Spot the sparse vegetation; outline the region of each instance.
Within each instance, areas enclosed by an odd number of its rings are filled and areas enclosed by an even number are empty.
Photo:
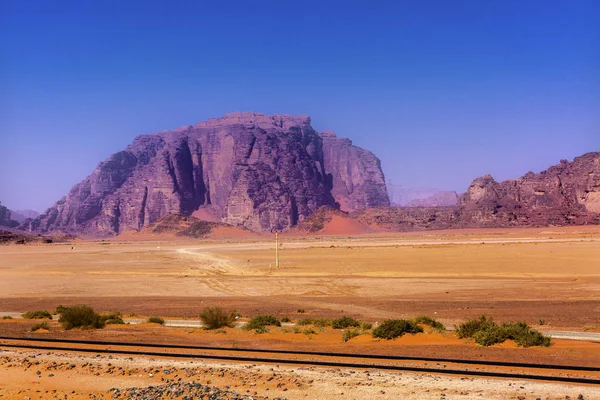
[[[121,313],[119,312],[110,312],[110,313],[102,315],[101,317],[103,322],[108,325],[120,324],[124,324]]]
[[[446,329],[444,325],[438,321],[430,317],[423,315],[421,315],[414,318],[413,321],[416,324],[421,324],[426,325],[432,328],[434,330],[432,331],[441,332],[446,330]]]
[[[351,339],[360,335],[361,334],[361,330],[358,328],[352,328],[354,329],[349,329],[345,330],[342,336],[342,341],[345,342],[349,341]]]
[[[513,340],[518,346],[527,347],[538,346],[547,347],[551,345],[551,338],[542,334],[538,331],[531,328],[524,322],[497,324],[490,318],[483,316],[478,319],[465,322],[457,328],[457,335],[461,338],[471,338],[477,343],[482,346],[490,346],[495,344],[502,343],[507,340]]]
[[[217,334],[226,334],[227,332],[226,330],[221,328],[222,329],[218,329],[214,331],[216,335]]]
[[[271,315],[259,315],[254,317],[249,321],[245,324],[244,329],[247,330],[254,330],[258,333],[264,333],[268,331],[266,326],[281,326],[281,322],[275,316]]]
[[[226,312],[222,309],[218,307],[209,307],[205,308],[200,316],[205,329],[211,330],[212,329],[217,329],[225,327],[234,327],[236,316],[234,312]]]
[[[545,325],[546,323],[545,319],[540,318],[538,321],[538,324],[541,326]]]
[[[33,332],[37,331],[41,329],[48,330],[50,329],[48,323],[46,322],[42,322],[32,326],[31,331]]]
[[[90,307],[86,305],[76,305],[78,306],[66,307],[61,307],[59,322],[66,331],[75,328],[82,328],[99,329],[104,327],[104,322],[101,315],[97,313]]]
[[[456,327],[456,331],[458,338],[472,338],[474,334],[478,331],[487,329],[495,324],[491,317],[489,319],[482,315],[479,319],[473,319],[465,322]]]
[[[358,327],[360,326],[360,322],[351,317],[349,317],[345,316],[335,320],[331,321],[331,324],[332,328],[337,329],[345,329],[351,327]]]
[[[302,326],[312,325],[318,328],[323,328],[329,326],[331,326],[332,321],[328,319],[324,318],[316,318],[312,319],[310,318],[306,318],[301,320],[296,323],[297,325]]]
[[[301,332],[304,334],[308,336],[313,335],[318,333],[312,328],[306,328]]]
[[[46,310],[37,310],[35,311],[29,311],[22,314],[23,318],[28,319],[52,319],[52,317],[51,313]]]
[[[62,305],[61,305],[57,306],[57,307],[53,313],[54,315],[58,315],[62,314],[62,312],[67,308]]]
[[[306,312],[305,311],[304,309],[298,309],[297,312],[298,313],[302,314]]]
[[[363,331],[370,330],[373,328],[373,324],[369,322],[362,322],[360,327]]]
[[[281,320],[282,323],[286,323],[290,322],[290,318],[286,316],[287,317],[283,317]]]
[[[152,316],[147,319],[148,324],[149,323],[155,323],[160,325],[164,325],[165,322],[163,318],[155,316]]]
[[[2,319],[5,320],[10,320],[14,318],[11,316],[5,315],[7,316],[3,316]]]
[[[406,332],[412,334],[423,332],[423,329],[412,321],[399,319],[401,320],[386,320],[379,326],[373,330],[372,337],[377,338],[388,339],[388,340],[403,336]]]

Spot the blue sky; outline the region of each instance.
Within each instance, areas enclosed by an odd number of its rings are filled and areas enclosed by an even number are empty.
[[[560,161],[600,148],[600,1],[549,1],[338,1],[1,1],[0,9],[0,201],[10,207],[44,210],[90,173],[105,157],[124,148],[135,136],[191,124],[232,111],[249,111],[311,115],[316,130],[331,129],[380,156],[386,176],[396,184],[464,191],[473,178],[490,172],[498,180],[515,178],[531,170],[536,172]]]

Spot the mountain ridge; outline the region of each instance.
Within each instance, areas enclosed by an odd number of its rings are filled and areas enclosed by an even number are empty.
[[[87,235],[110,236],[131,229],[141,229],[168,214],[190,215],[203,206],[221,222],[257,231],[288,230],[323,205],[349,210],[390,205],[379,159],[372,153],[352,145],[352,141],[314,131],[309,116],[271,115],[248,112],[236,112],[173,130],[139,136],[124,150],[114,154],[104,161],[85,179],[76,185],[62,198],[37,218],[24,221],[21,225],[22,230],[45,232],[57,230]]]

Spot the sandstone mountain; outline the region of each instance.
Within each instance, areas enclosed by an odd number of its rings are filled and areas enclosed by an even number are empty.
[[[41,214],[40,213],[33,210],[10,210],[11,214],[11,217],[14,221],[21,222],[25,221],[27,219],[32,219],[37,217]]]
[[[155,134],[138,136],[126,149],[113,155],[103,162],[82,182],[74,186],[68,194],[37,218],[24,221],[20,227],[28,231],[47,232],[59,230],[79,234],[104,236],[145,227],[169,214],[188,216],[194,213],[214,216],[217,221],[250,229],[254,231],[287,230],[324,205],[349,211],[371,207],[389,206],[389,201],[379,159],[369,152],[352,145],[351,140],[338,138],[330,132],[319,134],[313,130],[308,116],[268,115],[244,112],[230,114],[194,125]]]
[[[577,157],[571,163],[564,159],[558,164],[538,174],[531,172],[516,180],[497,182],[488,174],[475,180],[460,200],[461,219],[465,224],[477,226],[530,226],[600,224],[600,151]]]
[[[397,232],[433,229],[478,228],[493,227],[532,227],[600,224],[600,152],[586,154],[570,162],[562,160],[559,164],[537,174],[531,172],[518,179],[498,182],[488,175],[475,179],[456,206],[434,207],[380,207],[370,208],[346,214],[338,212],[318,212],[297,227],[309,233],[315,234],[324,233],[333,216],[345,220],[344,225],[363,232],[377,232],[388,231]]]
[[[0,203],[0,226],[12,228],[18,226],[18,221],[15,221],[12,217],[11,211]]]

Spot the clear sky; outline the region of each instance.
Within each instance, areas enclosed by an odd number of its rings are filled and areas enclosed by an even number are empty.
[[[44,210],[92,171],[100,161],[129,144],[136,135],[188,125],[232,111],[249,111],[311,115],[316,130],[331,129],[380,156],[386,176],[396,184],[464,191],[473,178],[490,172],[498,180],[515,178],[531,170],[537,172],[560,161],[600,148],[600,0],[528,0],[348,1],[267,0],[127,1],[48,1],[0,0],[0,201],[10,207]]]

